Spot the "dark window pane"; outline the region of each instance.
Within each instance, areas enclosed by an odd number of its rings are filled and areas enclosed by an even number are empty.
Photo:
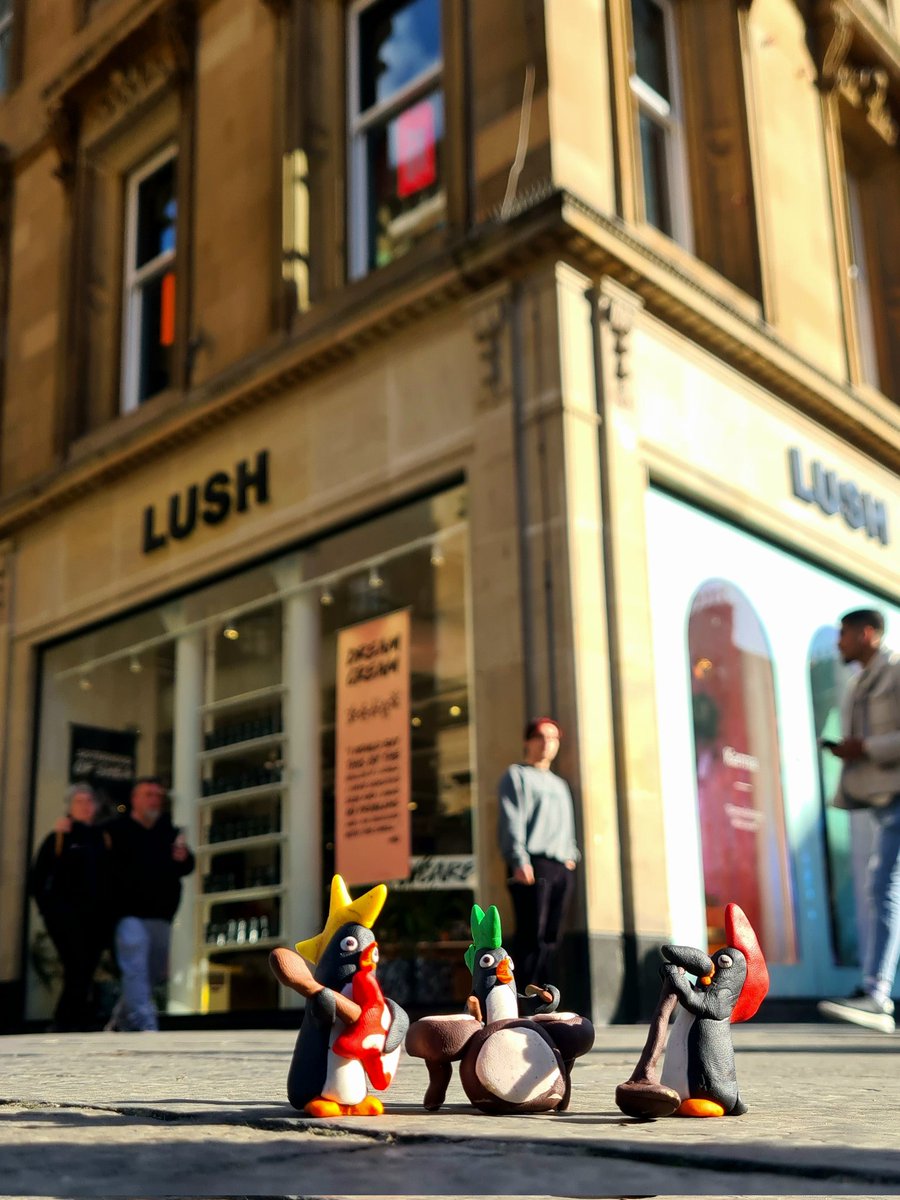
[[[632,5],[635,63],[635,74],[666,101],[671,102],[670,85],[666,52],[666,35],[663,11],[653,0],[632,0]]]
[[[673,232],[668,184],[666,134],[664,130],[653,122],[644,112],[640,114],[640,133],[646,221],[671,236]]]
[[[1,0],[0,1],[0,94],[6,91],[9,83],[9,65],[13,26],[11,21],[2,24],[7,13]]]
[[[175,159],[171,158],[141,182],[138,188],[138,205],[136,266],[140,267],[164,252],[175,249],[176,217],[175,178]]]
[[[147,282],[141,289],[140,354],[139,386],[138,397],[139,404],[168,387],[171,379],[170,359],[171,347],[163,344],[162,329],[164,274]]]
[[[425,70],[441,63],[441,49],[440,0],[385,0],[364,10],[359,19],[360,107],[362,111],[391,96]]]
[[[389,121],[372,129],[367,136],[369,243],[369,268],[384,265],[403,254],[420,238],[443,221],[444,207],[441,189],[443,141],[443,97],[439,91],[399,113]]]

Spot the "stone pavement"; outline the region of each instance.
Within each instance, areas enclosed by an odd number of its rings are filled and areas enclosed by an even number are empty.
[[[448,1105],[435,1115],[420,1108],[426,1073],[420,1060],[403,1061],[383,1118],[314,1121],[288,1107],[283,1093],[294,1033],[282,1031],[0,1036],[0,1194],[21,1197],[429,1196],[900,1195],[900,1035],[881,1035],[838,1025],[748,1025],[734,1029],[741,1091],[751,1111],[739,1119],[632,1122],[614,1108],[614,1086],[629,1075],[643,1044],[645,1026],[599,1028],[595,1050],[575,1066],[572,1108],[565,1114],[490,1118],[470,1108],[454,1074]]]

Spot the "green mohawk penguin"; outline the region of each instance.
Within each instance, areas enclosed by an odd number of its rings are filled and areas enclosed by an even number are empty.
[[[465,961],[473,976],[473,995],[477,998],[486,1025],[498,1020],[515,1018],[519,1015],[518,1000],[513,972],[513,962],[503,947],[500,916],[496,906],[491,905],[485,913],[478,904],[474,904],[471,916],[472,943],[465,953]]]

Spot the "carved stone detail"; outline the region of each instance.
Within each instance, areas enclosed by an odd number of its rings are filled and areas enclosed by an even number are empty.
[[[818,36],[814,36],[812,47],[818,74],[818,86],[826,92],[835,86],[838,74],[845,61],[853,40],[853,22],[849,12],[841,5],[833,4],[830,11],[831,24],[830,37],[826,26],[819,29]]]
[[[471,317],[475,340],[478,346],[478,356],[481,366],[478,405],[483,408],[493,407],[507,395],[511,385],[509,353],[509,306],[507,297],[502,296],[480,306],[472,312]]]
[[[134,107],[158,85],[165,82],[171,73],[171,65],[162,54],[156,54],[122,68],[115,68],[110,73],[105,87],[98,97],[96,103],[97,108],[104,119],[112,119]]]
[[[615,375],[621,386],[630,379],[630,348],[629,341],[637,309],[640,305],[623,297],[603,295],[598,302],[598,309],[601,320],[606,323],[613,338],[613,351],[615,358]],[[620,399],[625,401],[625,393],[620,391]]]
[[[47,115],[48,133],[57,154],[58,162],[53,173],[68,191],[73,187],[76,173],[79,129],[79,115],[74,105],[63,98],[50,108]]]
[[[896,145],[900,129],[889,108],[888,101],[889,75],[884,69],[860,67],[845,63],[838,71],[837,85],[842,95],[855,107],[865,110],[867,121],[890,146]]]

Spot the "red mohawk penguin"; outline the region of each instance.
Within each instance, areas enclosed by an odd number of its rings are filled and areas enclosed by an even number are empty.
[[[730,1018],[732,1024],[747,1020],[757,1012],[769,989],[769,973],[756,934],[742,909],[736,903],[729,903],[725,911],[726,936],[729,946],[739,950],[746,960],[747,973],[745,981]]]

